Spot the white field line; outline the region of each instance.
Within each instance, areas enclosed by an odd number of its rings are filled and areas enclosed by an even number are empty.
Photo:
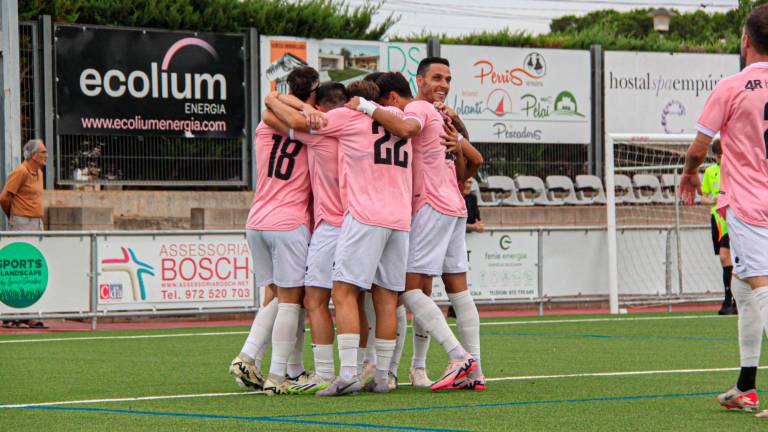
[[[665,374],[717,373],[739,371],[735,366],[728,368],[694,369],[662,370],[611,372],[583,373],[575,374],[547,375],[518,376],[491,378],[486,381],[525,381],[549,379],[562,379],[596,377],[618,377]],[[40,403],[0,405],[0,409],[36,407],[41,406],[51,406],[104,403],[161,400],[196,398],[204,398],[238,396],[259,395],[266,392],[242,392],[192,394],[178,395],[151,396],[102,399],[60,401]],[[410,383],[401,383],[402,386],[410,386]],[[760,369],[766,369],[763,365]]]
[[[548,320],[516,321],[482,322],[480,326],[530,325],[573,323],[610,322],[637,321],[677,320],[698,319],[726,319],[730,316],[706,315],[693,315],[689,316],[650,317],[604,318]],[[67,337],[57,338],[22,339],[0,340],[0,344],[51,342],[92,340],[148,339],[183,337],[208,336],[247,335],[248,331],[234,331],[230,332],[212,332],[142,335],[106,336]],[[456,323],[451,323],[450,326],[454,327]],[[305,330],[309,330],[308,326]]]

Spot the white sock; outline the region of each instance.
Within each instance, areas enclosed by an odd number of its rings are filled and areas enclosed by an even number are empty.
[[[333,344],[328,344],[326,345],[313,345],[314,362],[316,373],[321,377],[327,379],[332,379],[335,375],[335,368],[334,359]]]
[[[340,334],[337,336],[339,356],[340,358],[340,375],[344,380],[349,381],[353,380],[358,377],[357,370],[357,355],[360,338],[359,334],[348,334]]]
[[[366,349],[362,347],[358,347],[357,354],[356,353],[357,361],[357,374],[360,375],[362,374],[362,370],[364,365],[366,354]]]
[[[733,278],[731,289],[738,308],[738,318],[740,361],[740,367],[755,367],[759,366],[762,339],[763,325],[761,319],[760,308],[757,300],[756,300],[750,285],[736,278]]]
[[[760,312],[760,321],[762,325],[764,330],[768,333],[768,286],[763,286],[757,288],[753,290],[753,295],[757,302],[759,306]]]
[[[261,370],[262,365],[265,354],[267,349],[270,344],[271,346],[271,336],[270,339],[270,343],[266,344],[263,345],[261,349],[257,352],[255,357],[254,358],[254,363],[257,369]]]
[[[366,316],[369,330],[365,353],[365,357],[364,361],[372,364],[376,363],[375,331],[376,325],[376,315],[372,300],[372,296],[370,292],[366,292],[364,296],[364,309]]]
[[[480,357],[480,322],[478,310],[470,294],[469,289],[460,293],[452,294],[448,294],[449,299],[454,309],[456,316],[456,322],[462,345],[467,349],[478,362],[478,366],[477,373],[482,375]]]
[[[272,335],[272,343],[273,347],[269,373],[282,378],[286,373],[288,358],[296,343],[296,334],[300,305],[287,303],[280,303],[278,307],[278,311]]]
[[[463,358],[466,354],[466,352],[450,329],[441,311],[431,298],[427,297],[421,290],[411,290],[401,296],[405,304],[412,313],[415,319],[423,328],[427,332],[434,337],[436,341],[442,345],[451,360],[457,360]]]
[[[397,322],[397,335],[395,341],[395,347],[390,364],[389,371],[396,376],[398,375],[398,371],[407,333],[407,322],[406,309],[404,305],[399,305],[396,310]]]
[[[375,341],[377,355],[377,359],[375,377],[376,381],[388,380],[388,374],[396,344],[396,340],[386,340],[377,338]]]
[[[301,308],[299,314],[296,335],[296,342],[288,359],[287,368],[287,374],[291,377],[296,377],[305,371],[305,367],[303,363],[303,354],[305,338],[305,327],[307,311],[303,308]]]
[[[429,334],[423,327],[420,322],[415,319],[412,320],[413,328],[413,334],[412,338],[413,344],[413,352],[411,364],[411,368],[426,368],[426,360],[431,338]]]
[[[271,341],[271,337],[278,308],[278,301],[275,297],[269,304],[260,308],[256,314],[246,341],[241,351],[260,364],[256,365],[260,368],[261,358],[263,360],[264,352]]]

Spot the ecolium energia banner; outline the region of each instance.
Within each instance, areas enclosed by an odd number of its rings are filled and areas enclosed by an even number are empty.
[[[240,35],[163,31],[82,26],[57,25],[55,31],[57,129],[59,134],[146,135],[200,137],[239,137],[244,135],[246,90],[244,72],[244,36]]]

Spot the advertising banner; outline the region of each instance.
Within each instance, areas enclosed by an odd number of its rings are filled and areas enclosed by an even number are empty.
[[[739,55],[607,51],[604,55],[605,121],[605,133],[696,134],[695,126],[704,104],[715,85],[722,79],[739,71]]]
[[[469,260],[468,285],[473,298],[480,300],[527,299],[537,297],[538,276],[537,267],[538,253],[537,255],[538,241],[536,232],[497,232],[472,233],[467,235],[467,251]],[[439,300],[448,300],[443,283],[439,277],[433,279],[433,298]]]
[[[244,235],[214,235],[202,237],[186,236],[123,237],[119,236],[100,238],[98,243],[99,273],[98,285],[100,310],[118,310],[155,308],[162,309],[207,307],[253,306],[254,294],[251,257]]]
[[[244,36],[207,33],[176,32],[82,26],[56,25],[55,30],[57,128],[59,134],[152,135],[198,137],[239,137],[244,135],[246,90],[244,75]]]
[[[289,91],[286,79],[289,73],[298,67],[311,66],[318,70],[321,82],[332,81],[339,82],[346,85],[362,78],[369,73],[379,71],[383,72],[394,71],[401,72],[409,81],[415,96],[417,90],[415,77],[418,64],[427,54],[426,44],[402,43],[337,39],[306,39],[283,36],[260,36],[261,74],[261,96],[262,106],[267,93],[275,90],[286,95]]]
[[[451,90],[445,102],[464,118],[472,142],[507,143],[562,143],[585,144],[591,141],[590,55],[588,51],[544,49],[506,48],[500,47],[443,45],[440,53],[450,61],[452,77]]]
[[[51,238],[29,237],[4,237],[0,242],[0,314],[17,313],[31,314],[36,313],[87,312],[90,308],[89,280],[90,266],[90,237],[59,237]]]

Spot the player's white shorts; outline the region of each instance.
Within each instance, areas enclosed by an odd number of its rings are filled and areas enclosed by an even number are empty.
[[[322,221],[312,235],[308,251],[305,277],[304,282],[305,286],[331,289],[332,287],[334,257],[339,236],[342,229]]]
[[[761,276],[768,276],[768,227],[756,226],[747,223],[738,218],[732,210],[728,207],[726,215],[730,240],[731,252],[734,267],[733,273],[740,278],[747,278]]]
[[[466,218],[444,215],[427,204],[420,209],[413,218],[411,226],[407,272],[435,276],[439,276],[444,273],[451,274],[464,273],[468,271],[468,264],[466,246]]]
[[[253,272],[257,286],[263,286],[273,283],[278,287],[285,288],[303,287],[310,233],[304,224],[291,231],[272,231],[246,230],[246,236],[251,252],[253,264]]]
[[[356,220],[351,214],[347,213],[343,222],[334,257],[333,280],[349,283],[366,290],[370,289],[373,284],[392,291],[400,292],[404,291],[405,283],[405,275],[409,237],[407,232],[363,224]]]

